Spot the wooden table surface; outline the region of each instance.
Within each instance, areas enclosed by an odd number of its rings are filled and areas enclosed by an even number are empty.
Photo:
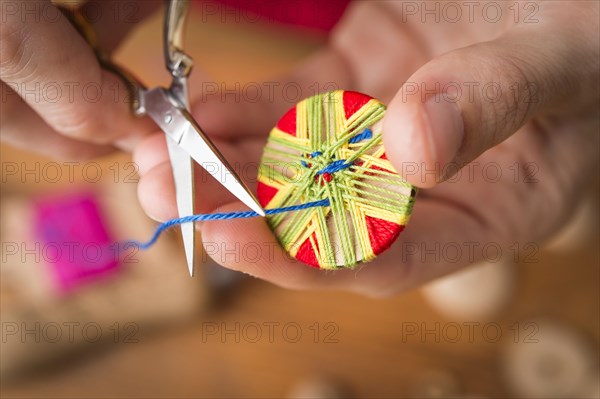
[[[252,279],[243,280],[220,306],[181,325],[159,330],[140,330],[138,343],[112,345],[90,355],[14,381],[2,381],[2,397],[76,398],[125,397],[283,397],[301,380],[321,376],[338,384],[352,397],[395,397],[439,394],[426,388],[447,377],[458,386],[453,390],[466,395],[504,397],[511,394],[502,367],[503,349],[513,341],[513,324],[540,317],[548,318],[573,327],[590,340],[597,356],[600,328],[598,236],[598,228],[580,248],[558,254],[544,251],[539,254],[539,262],[519,266],[516,292],[509,306],[492,321],[501,326],[502,340],[491,343],[477,326],[472,342],[465,338],[453,343],[441,336],[438,343],[435,333],[424,336],[407,334],[411,327],[431,329],[460,321],[446,319],[431,308],[418,290],[384,300],[374,300],[340,292],[292,292]],[[205,24],[191,23],[190,34],[196,44],[192,52],[201,67],[216,79],[228,82],[268,79],[289,69],[294,63],[319,46],[322,41],[320,37],[253,24],[223,25],[213,18]],[[160,45],[159,19],[155,19],[141,28],[119,53],[119,59],[141,74],[147,82],[165,82]],[[20,159],[35,162],[36,158],[2,145],[2,161]],[[33,192],[41,189],[14,181],[2,186],[10,191]]]

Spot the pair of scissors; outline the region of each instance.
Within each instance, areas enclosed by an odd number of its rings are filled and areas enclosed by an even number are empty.
[[[167,0],[164,23],[164,55],[167,69],[172,77],[170,88],[159,87],[147,89],[123,69],[110,62],[108,56],[97,46],[93,31],[88,23],[81,18],[80,14],[66,13],[78,30],[92,46],[102,66],[120,76],[128,85],[133,95],[132,108],[135,115],[142,116],[146,115],[154,121],[166,135],[167,146],[174,177],[178,213],[180,217],[194,214],[194,190],[193,160],[201,166],[242,202],[261,216],[265,216],[264,211],[256,199],[216,147],[212,143],[189,112],[189,103],[187,81],[193,65],[193,59],[183,51],[183,40],[189,4],[188,0]],[[195,260],[195,228],[193,223],[180,224],[185,254],[190,276],[193,276]]]

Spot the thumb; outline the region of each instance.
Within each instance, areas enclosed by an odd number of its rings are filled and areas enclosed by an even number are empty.
[[[405,83],[389,105],[384,122],[384,142],[389,158],[400,173],[411,183],[420,187],[431,187],[452,176],[460,167],[473,160],[485,151],[506,139],[536,114],[557,110],[559,104],[565,112],[567,101],[573,109],[593,99],[598,72],[593,72],[597,50],[582,49],[581,35],[576,32],[545,31],[536,27],[517,26],[496,40],[466,47],[445,54],[429,62],[419,70]]]

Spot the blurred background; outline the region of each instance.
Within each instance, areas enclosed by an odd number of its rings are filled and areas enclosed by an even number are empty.
[[[148,252],[125,251],[125,256],[94,257],[95,246],[87,254],[97,267],[84,273],[57,259],[63,249],[47,245],[47,237],[60,234],[64,242],[87,236],[107,245],[117,240],[149,238],[156,225],[140,210],[136,196],[136,169],[127,153],[98,160],[73,163],[54,161],[2,145],[0,149],[2,168],[0,235],[2,240],[1,299],[2,338],[0,355],[1,397],[95,397],[285,397],[289,398],[392,397],[429,398],[460,397],[561,397],[600,398],[599,368],[600,296],[598,206],[598,176],[590,176],[590,189],[570,222],[550,242],[531,245],[517,261],[508,255],[496,262],[477,265],[413,291],[392,298],[376,300],[339,292],[292,292],[221,269],[206,256],[197,277],[189,278],[177,232],[169,232]],[[188,49],[198,65],[216,81],[230,87],[272,79],[290,70],[297,62],[323,44],[327,37],[319,30],[274,23],[256,23],[240,14],[207,13],[195,6],[188,28]],[[115,56],[117,61],[136,73],[148,85],[168,83],[162,57],[162,16],[160,12],[140,25]],[[193,95],[199,95],[203,84],[192,78]]]

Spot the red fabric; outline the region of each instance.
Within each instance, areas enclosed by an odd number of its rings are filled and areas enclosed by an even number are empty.
[[[375,255],[378,255],[389,248],[404,228],[404,226],[396,224],[396,223],[373,217],[369,216],[365,216],[365,219],[370,240],[373,251]]]
[[[267,206],[274,196],[277,194],[278,190],[275,188],[261,182],[258,182],[257,191],[257,198],[259,202],[263,208]]]
[[[296,105],[294,107],[287,111],[279,121],[276,125],[278,129],[295,137],[296,135],[296,119],[297,115],[296,110]]]
[[[370,100],[373,98],[364,94],[352,91],[345,91],[343,94],[343,100],[345,112],[346,119],[348,119]]]
[[[300,247],[296,255],[297,259],[311,266],[316,268],[320,268],[318,261],[316,252],[315,252],[309,238],[300,246]],[[317,244],[316,235],[313,232],[312,237],[316,246]]]
[[[246,20],[252,22],[263,22],[270,23],[275,22],[311,28],[326,32],[330,31],[339,20],[351,0],[280,0],[222,0],[210,1],[196,0],[196,4],[204,9],[206,14],[212,14],[219,13],[224,21]],[[233,12],[230,10],[238,10]]]

